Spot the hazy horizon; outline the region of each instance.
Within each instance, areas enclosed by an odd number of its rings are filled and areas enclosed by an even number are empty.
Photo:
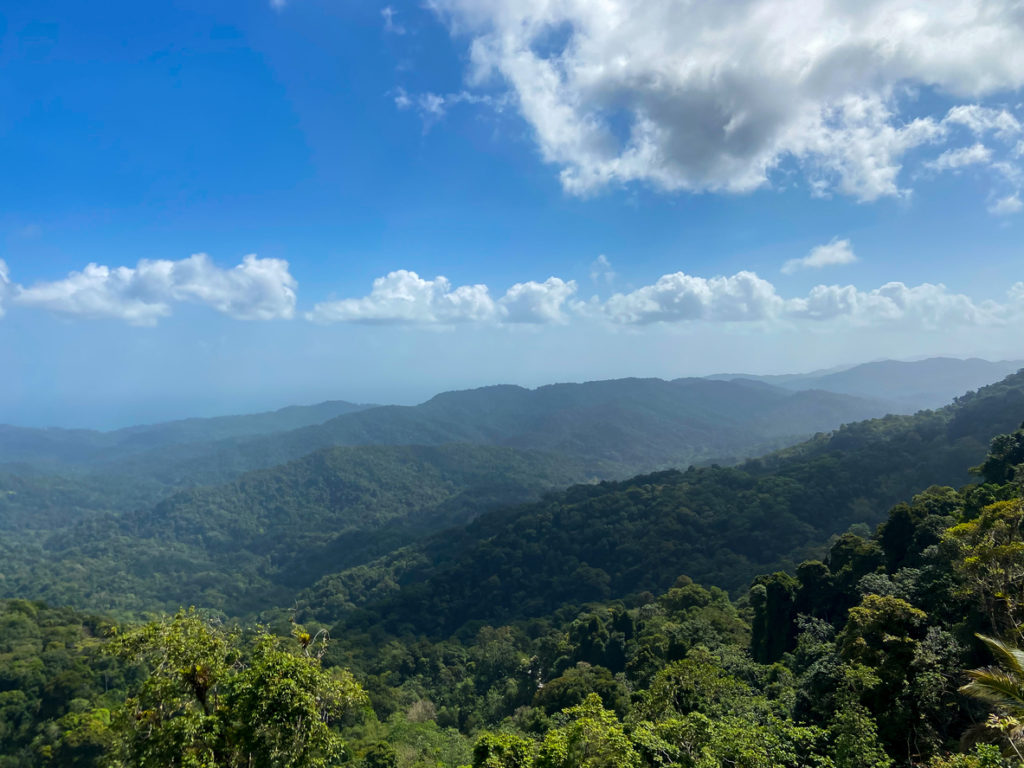
[[[294,406],[311,406],[333,401],[341,401],[364,405],[418,405],[441,393],[495,386],[510,385],[533,389],[554,384],[569,384],[628,378],[656,378],[665,380],[730,375],[772,376],[822,374],[854,368],[869,363],[893,361],[898,362],[915,362],[938,358],[963,360],[976,359],[991,363],[1024,362],[1010,359],[987,359],[969,355],[921,355],[905,358],[878,358],[796,370],[718,370],[699,373],[672,375],[647,374],[640,372],[616,376],[602,376],[545,380],[503,380],[472,382],[459,385],[444,386],[402,399],[349,397],[344,392],[289,400],[255,396],[243,401],[230,392],[211,393],[208,399],[165,400],[161,401],[120,399],[109,404],[107,411],[95,403],[88,409],[72,404],[63,410],[41,410],[36,420],[20,417],[5,419],[0,411],[0,425],[36,428],[90,429],[104,431],[192,418],[210,418],[271,412]],[[71,421],[47,421],[47,414],[62,414]]]

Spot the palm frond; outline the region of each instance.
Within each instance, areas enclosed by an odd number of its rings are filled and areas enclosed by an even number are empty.
[[[958,689],[963,693],[972,697],[1004,708],[1017,713],[1024,712],[1024,678],[1013,675],[998,667],[987,667],[979,669],[971,670],[966,673],[972,681]]]
[[[976,637],[983,641],[1000,663],[1020,679],[1024,680],[1024,651],[1009,645],[995,638],[977,634]]]

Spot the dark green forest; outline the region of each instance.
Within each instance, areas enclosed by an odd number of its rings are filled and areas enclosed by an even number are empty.
[[[129,471],[106,484],[102,473],[7,470],[0,483],[0,702],[0,766],[352,766],[356,768],[835,767],[993,768],[1024,763],[1024,505],[1024,371],[933,411],[853,423],[761,458],[660,471],[609,482],[599,456],[484,445],[326,447],[294,461],[150,501],[151,488]]]

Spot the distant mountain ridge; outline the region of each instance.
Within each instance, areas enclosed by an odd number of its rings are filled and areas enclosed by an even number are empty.
[[[641,475],[624,481],[574,487],[533,504],[495,511],[374,562],[327,576],[298,600],[305,617],[341,622],[335,631],[438,636],[544,615],[569,604],[624,597],[635,592],[663,589],[682,572],[696,580],[734,590],[745,587],[756,574],[797,564],[852,524],[874,525],[883,521],[891,505],[933,485],[960,485],[971,481],[966,469],[984,459],[990,439],[1018,428],[1024,420],[1024,370],[937,410],[860,422],[737,467],[712,467]]]
[[[77,429],[22,427],[0,424],[0,463],[23,463],[42,462],[55,465],[89,463],[100,453],[114,458],[162,446],[214,441],[291,430],[323,422],[341,415],[375,407],[343,401],[328,401],[308,406],[289,406],[273,411],[252,414],[186,419],[129,427],[108,431]]]
[[[320,449],[335,446],[476,444],[545,451],[603,467],[602,477],[623,477],[645,470],[707,461],[740,459],[786,445],[843,423],[885,414],[886,403],[848,395],[823,392],[795,392],[754,381],[723,382],[696,378],[667,381],[659,379],[626,379],[545,386],[533,390],[507,385],[444,393],[416,406],[385,406],[344,414],[328,421],[292,431],[206,443],[163,446],[108,465],[94,463],[93,468],[149,475],[168,485],[221,483],[244,471],[281,464]]]
[[[715,380],[753,380],[796,391],[814,389],[888,401],[899,408],[899,412],[913,412],[920,409],[940,407],[955,397],[994,382],[1024,367],[1024,360],[990,361],[977,358],[962,359],[945,357],[935,357],[917,361],[886,360],[804,374],[763,375],[741,374],[718,374],[707,378]]]

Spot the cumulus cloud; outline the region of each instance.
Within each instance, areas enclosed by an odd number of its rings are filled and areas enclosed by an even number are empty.
[[[679,273],[664,276],[655,283],[627,294],[616,294],[604,306],[605,314],[616,323],[635,325],[657,322],[704,321],[735,322],[770,321],[844,321],[858,325],[901,324],[924,329],[940,329],[967,326],[999,325],[1021,319],[1024,314],[1024,303],[1019,302],[1021,291],[1012,288],[1006,305],[991,301],[977,302],[964,295],[951,292],[943,285],[926,283],[910,287],[901,282],[890,282],[876,289],[863,291],[853,286],[821,285],[814,287],[805,298],[784,298],[779,296],[773,284],[746,270],[730,277],[702,278]]]
[[[306,318],[319,323],[339,322],[439,326],[472,323],[493,325],[516,324],[550,324],[606,322],[621,326],[702,323],[753,324],[845,323],[856,326],[893,325],[922,329],[949,329],[966,326],[992,326],[1024,321],[1024,281],[1010,289],[1006,302],[976,301],[941,284],[907,285],[899,281],[866,291],[851,285],[817,285],[804,296],[783,297],[773,284],[748,270],[730,276],[702,277],[680,272],[664,275],[652,284],[613,295],[604,302],[595,297],[588,302],[574,300],[578,287],[575,281],[552,277],[542,282],[531,281],[514,284],[496,301],[486,284],[454,286],[444,277],[427,280],[408,270],[398,270],[375,280],[369,296],[317,304]],[[813,250],[806,259],[818,258],[819,264],[844,263],[853,257],[848,241],[837,240]]]
[[[609,298],[604,307],[606,315],[616,323],[631,324],[703,320],[737,322],[775,319],[781,312],[784,302],[777,294],[773,285],[752,272],[742,271],[730,277],[701,278],[679,272],[662,276],[656,283],[625,294],[619,293]]]
[[[853,263],[857,261],[849,239],[834,239],[827,244],[815,246],[806,257],[791,259],[785,262],[781,270],[786,275],[802,269],[815,268]]]
[[[532,281],[513,285],[499,301],[504,321],[514,323],[564,323],[568,319],[563,308],[577,290],[576,281],[564,281],[556,277],[551,277],[542,283]]]
[[[449,280],[442,276],[429,280],[421,278],[417,273],[403,269],[394,271],[374,281],[370,294],[364,298],[332,301],[317,304],[307,316],[311,320],[322,323],[347,322],[382,324],[446,324],[494,320],[498,313],[498,308],[485,285],[469,285],[453,288]]]
[[[374,281],[370,294],[364,297],[344,299],[319,303],[307,315],[307,319],[320,323],[404,324],[411,325],[449,325],[467,323],[563,323],[567,321],[566,307],[577,288],[575,281],[551,277],[543,282],[530,281],[515,284],[498,300],[492,299],[488,286],[481,284],[454,287],[446,277],[438,276],[432,280],[421,278],[417,273],[407,270],[396,270]]]
[[[979,103],[985,98],[1024,87],[1024,16],[1015,0],[934,0],[925,7],[905,0],[836,0],[794,3],[789,0],[739,0],[731,3],[679,3],[674,0],[483,0],[434,0],[431,5],[449,22],[454,35],[469,36],[473,87],[507,86],[533,132],[543,159],[560,167],[562,183],[569,192],[585,194],[609,185],[641,181],[665,190],[746,192],[767,184],[772,173],[791,164],[801,168],[819,195],[837,191],[865,201],[905,193],[898,179],[909,150],[944,140],[957,128],[1006,140],[1021,131],[1013,113]],[[907,117],[908,92],[921,86],[967,102],[943,115]]]
[[[171,314],[173,304],[183,302],[202,304],[235,318],[250,320],[265,320],[292,317],[296,300],[296,280],[290,275],[287,261],[276,259],[261,259],[253,255],[246,256],[240,264],[230,269],[218,268],[205,253],[177,261],[163,260],[142,260],[133,268],[90,264],[80,272],[72,272],[65,279],[16,289],[11,302],[21,306],[41,308],[60,313],[94,318],[109,317],[140,325],[152,325],[160,318]]]
[[[966,325],[985,325],[1000,324],[1009,318],[1011,307],[991,302],[976,303],[965,295],[952,293],[943,285],[925,283],[911,288],[900,282],[890,282],[877,289],[863,292],[851,286],[815,286],[806,299],[788,301],[786,315],[792,318],[807,318],[817,320],[830,320],[845,318],[859,324],[892,323],[905,323],[928,329],[948,328]]]

